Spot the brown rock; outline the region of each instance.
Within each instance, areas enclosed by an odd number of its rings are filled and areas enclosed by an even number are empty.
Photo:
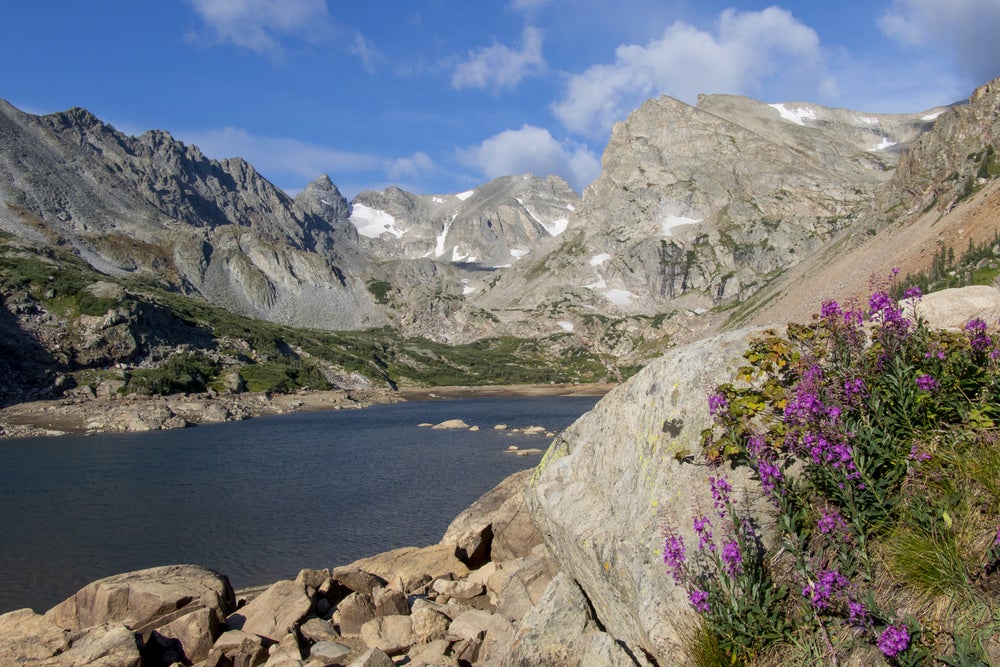
[[[376,586],[386,586],[387,580],[380,577],[353,565],[346,566],[334,568],[332,572],[332,578],[342,586],[354,592],[370,594]]]
[[[458,579],[468,576],[469,568],[454,555],[454,548],[448,545],[440,544],[422,548],[406,547],[390,551],[371,557],[358,560],[350,566],[372,573],[382,578],[384,586],[388,579],[402,578],[404,592],[411,592],[429,577],[434,578],[443,578],[449,576]]]
[[[375,606],[375,613],[376,617],[395,615],[410,615],[410,610],[407,601],[407,597],[402,591],[395,588],[387,587],[376,587],[373,592],[373,599]]]
[[[25,664],[50,658],[64,651],[69,645],[70,633],[59,628],[47,618],[29,609],[20,609],[0,615],[0,664],[7,665]]]
[[[234,594],[227,578],[203,567],[192,565],[174,565],[154,568],[111,576],[89,584],[74,595],[46,612],[45,617],[59,627],[71,630],[76,630],[110,622],[120,623],[134,628],[148,626],[159,618],[173,614],[182,608],[200,606],[211,610],[220,623],[235,605]]]
[[[421,607],[413,610],[411,614],[412,629],[417,643],[428,643],[445,638],[452,620],[442,613],[429,607]]]
[[[451,667],[458,667],[457,657],[449,654],[450,642],[442,639],[425,644],[418,644],[411,648],[407,655],[408,662],[406,667],[438,667],[442,666]]]
[[[484,591],[484,585],[472,581],[464,580],[458,581],[438,579],[433,582],[432,589],[440,595],[445,595],[451,598],[464,599],[469,599],[481,595]]]
[[[375,617],[375,604],[370,594],[357,592],[350,595],[340,602],[337,609],[339,616],[340,634],[347,636],[356,636],[360,634],[362,626]]]
[[[247,605],[231,615],[227,620],[227,625],[232,629],[239,629],[277,642],[310,611],[312,604],[306,593],[304,585],[296,581],[284,580],[274,584]]]
[[[377,648],[372,648],[357,659],[350,663],[349,667],[395,667],[392,659],[384,652]],[[416,667],[412,660],[407,664],[411,667]]]
[[[312,642],[327,641],[338,641],[341,637],[334,627],[332,623],[318,618],[311,618],[298,629],[304,638]]]
[[[396,655],[404,653],[417,642],[412,629],[412,622],[410,616],[385,616],[368,621],[361,629],[361,635],[364,642],[370,647],[379,649],[390,655]]]

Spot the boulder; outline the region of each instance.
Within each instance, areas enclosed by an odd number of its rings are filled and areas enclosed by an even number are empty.
[[[352,652],[351,648],[342,644],[331,641],[320,641],[311,646],[309,656],[310,660],[317,659],[326,665],[334,664],[346,657]]]
[[[915,313],[926,320],[932,328],[960,329],[970,320],[978,318],[990,325],[996,324],[1000,313],[1000,291],[995,286],[975,285],[959,288],[946,289],[924,295],[916,304],[910,303],[907,310]]]
[[[414,608],[411,614],[411,625],[416,643],[427,643],[445,638],[452,620],[441,612],[429,607]]]
[[[450,653],[451,642],[442,639],[423,644],[414,645],[407,654],[407,667],[458,667],[457,658]]]
[[[7,665],[25,664],[50,658],[66,650],[69,645],[70,632],[59,628],[50,620],[30,609],[20,609],[0,615],[0,664]]]
[[[689,544],[698,542],[690,529],[696,506],[711,507],[706,468],[680,460],[700,451],[701,431],[710,424],[706,397],[718,384],[734,379],[748,343],[760,330],[742,329],[675,348],[610,393],[555,440],[537,468],[525,494],[528,508],[559,568],[583,589],[603,627],[633,655],[647,654],[660,664],[682,664],[687,659],[681,642],[685,626],[695,618],[684,592],[666,573],[662,560],[662,531],[666,521],[679,528]],[[737,498],[743,488],[752,497],[760,497],[759,486],[744,467],[728,471]],[[771,523],[767,503],[762,501],[756,516],[765,530]]]
[[[119,623],[109,623],[90,627],[76,635],[70,642],[68,649],[44,663],[48,667],[76,667],[80,666],[95,667],[138,667],[143,663],[134,631]]]
[[[432,583],[432,589],[437,593],[441,595],[445,595],[451,598],[468,599],[481,595],[484,591],[484,586],[478,583],[466,580],[454,581],[455,580],[437,579]]]
[[[542,541],[541,535],[532,524],[524,500],[524,487],[532,475],[532,470],[524,470],[508,477],[457,516],[451,523],[440,543],[454,546],[457,557],[471,567],[476,568],[491,560],[498,562],[525,556]]]
[[[373,590],[372,596],[375,606],[375,617],[394,615],[408,615],[410,611],[406,596],[403,591],[398,588],[388,587],[378,587]]]
[[[540,600],[555,573],[552,563],[544,556],[534,554],[528,557],[505,563],[488,581],[488,589],[496,597],[496,611],[512,622],[518,622]]]
[[[364,624],[375,618],[375,606],[371,595],[364,593],[352,593],[338,604],[337,613],[339,619],[340,633],[346,636],[355,636],[359,635]]]
[[[350,565],[334,568],[331,573],[333,580],[350,591],[371,594],[373,590],[376,586],[384,586],[388,584],[387,580],[354,565]]]
[[[299,629],[302,636],[307,640],[311,642],[328,641],[339,641],[340,635],[336,630],[331,622],[317,618],[311,618],[301,625]]]
[[[431,428],[435,429],[468,429],[469,425],[460,419],[451,419],[438,423]]]
[[[567,574],[559,572],[552,580],[538,604],[529,611],[519,625],[508,652],[502,661],[502,665],[549,665],[553,667],[580,664],[580,642],[591,620],[586,599],[581,591]]]
[[[66,600],[46,612],[45,617],[57,626],[69,630],[77,630],[106,623],[120,623],[133,628],[145,627],[151,630],[157,629],[157,620],[167,618],[172,622],[179,610],[201,607],[210,610],[213,618],[221,623],[235,606],[235,598],[231,585],[225,576],[196,565],[172,565],[115,575],[91,583]]]
[[[312,604],[303,584],[297,581],[283,580],[275,583],[259,596],[230,616],[227,620],[228,627],[257,635],[273,641],[278,641],[311,610]]]
[[[390,579],[398,578],[402,580],[404,593],[410,593],[429,579],[451,577],[457,579],[463,578],[468,575],[470,569],[455,556],[453,546],[439,544],[421,548],[413,547],[405,547],[355,561],[350,566],[376,575],[381,578],[383,586]],[[337,567],[335,574],[341,569]]]
[[[350,663],[349,667],[395,667],[391,658],[384,652],[377,648],[372,648]],[[411,661],[407,663],[411,667],[416,667],[417,663]]]
[[[417,642],[412,629],[412,619],[408,616],[387,616],[373,619],[365,624],[361,629],[361,637],[367,646],[380,649],[389,655],[396,655],[404,653]]]

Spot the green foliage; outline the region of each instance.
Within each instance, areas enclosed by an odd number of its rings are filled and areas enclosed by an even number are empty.
[[[125,392],[152,395],[166,395],[178,393],[197,393],[205,391],[208,385],[217,375],[219,368],[216,363],[203,354],[182,353],[173,355],[156,368],[135,370],[126,375]]]
[[[389,299],[388,296],[392,288],[391,284],[385,281],[377,280],[372,279],[367,282],[367,289],[374,297],[376,302],[384,305],[389,303]]]
[[[930,269],[914,274],[908,274],[898,285],[893,295],[898,298],[900,294],[901,285],[918,286],[924,293],[949,288],[970,285],[991,284],[993,280],[1000,272],[1000,257],[995,250],[1000,248],[1000,232],[994,232],[993,238],[977,244],[970,239],[967,249],[957,258],[953,247],[941,244],[936,251]]]
[[[704,453],[710,461],[750,465],[774,507],[777,553],[759,556],[763,564],[782,555],[791,559],[784,580],[755,576],[753,585],[771,589],[767,596],[757,589],[733,588],[717,562],[700,563],[695,577],[677,566],[678,543],[668,526],[664,557],[676,580],[686,586],[706,628],[704,636],[713,637],[732,661],[750,660],[784,643],[803,655],[831,657],[865,641],[873,644],[894,664],[931,664],[935,658],[946,664],[982,664],[982,640],[997,632],[1000,620],[994,612],[998,588],[991,575],[1000,565],[1000,404],[1000,336],[980,321],[970,322],[963,332],[937,331],[904,316],[889,284],[881,283],[865,307],[824,303],[822,315],[808,325],[790,325],[784,336],[771,332],[750,344],[735,381],[719,386],[708,401],[714,424],[703,432]],[[717,614],[714,606],[736,609],[759,599],[762,607],[733,616]],[[722,530],[734,535],[746,530],[747,521],[734,515]],[[713,607],[704,604],[699,591],[710,591]],[[789,589],[802,591],[802,597],[782,594]]]
[[[286,393],[301,389],[327,390],[332,387],[315,365],[298,360],[266,362],[245,366],[240,370],[240,374],[250,392],[269,392]]]

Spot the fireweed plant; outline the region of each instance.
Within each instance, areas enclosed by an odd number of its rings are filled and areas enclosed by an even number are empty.
[[[691,605],[701,615],[700,651],[735,665],[784,653],[831,664],[867,646],[891,664],[986,665],[986,647],[998,633],[1000,578],[1000,335],[977,319],[958,332],[932,330],[919,316],[919,289],[902,291],[907,308],[889,294],[899,293],[889,281],[879,281],[866,305],[827,302],[809,325],[789,325],[785,336],[770,332],[750,344],[735,382],[719,386],[708,399],[713,425],[703,432],[704,453],[714,471],[709,477],[715,512],[696,516],[692,527],[699,544],[685,544],[676,527],[665,527],[664,561],[675,583],[685,588]],[[735,502],[722,464],[750,466],[774,512],[775,528],[770,550],[763,549],[759,528],[750,518],[749,502]]]

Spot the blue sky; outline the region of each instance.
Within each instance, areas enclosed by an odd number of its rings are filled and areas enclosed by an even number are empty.
[[[161,128],[215,158],[243,156],[271,181],[293,194],[325,172],[349,198],[361,191],[396,185],[416,193],[455,193],[502,175],[517,173],[560,174],[579,192],[596,176],[612,124],[649,98],[666,94],[694,104],[699,93],[739,93],[768,102],[805,101],[872,112],[915,112],[967,98],[974,87],[1000,75],[1000,0],[895,0],[789,1],[782,4],[705,0],[422,0],[369,2],[338,0],[101,0],[12,1],[5,3],[0,96],[28,113],[49,113],[80,105],[130,135]]]

